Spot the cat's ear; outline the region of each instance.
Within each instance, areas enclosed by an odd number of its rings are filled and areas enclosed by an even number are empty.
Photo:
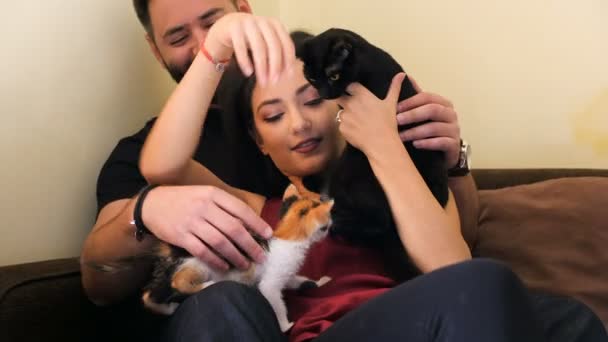
[[[343,39],[340,39],[334,46],[333,51],[334,55],[337,59],[337,60],[341,62],[347,59],[351,54],[353,49],[353,45],[349,42]]]

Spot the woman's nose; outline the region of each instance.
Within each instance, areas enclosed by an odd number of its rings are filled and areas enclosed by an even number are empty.
[[[307,130],[311,127],[311,122],[309,118],[301,113],[299,110],[294,110],[292,111],[291,120],[292,128],[294,132],[295,133],[299,133],[303,132]]]

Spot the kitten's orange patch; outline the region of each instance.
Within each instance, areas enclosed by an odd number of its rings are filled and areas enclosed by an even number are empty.
[[[330,223],[330,212],[334,202],[320,202],[312,200],[306,198],[302,198],[294,202],[282,219],[274,233],[275,238],[292,241],[299,241],[304,240],[311,236],[317,229]]]
[[[171,246],[168,244],[163,242],[162,241],[158,247],[158,249],[157,254],[163,257],[167,258],[171,257],[172,251]]]
[[[185,294],[192,294],[198,292],[204,288],[203,284],[206,280],[206,276],[201,272],[191,267],[183,267],[173,275],[171,286],[173,288],[179,292]]]

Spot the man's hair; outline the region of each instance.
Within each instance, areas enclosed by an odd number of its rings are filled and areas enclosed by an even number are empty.
[[[148,34],[152,37],[152,27],[150,15],[149,10],[149,4],[150,0],[133,0],[133,5],[137,16],[140,22]],[[231,3],[236,7],[237,0],[230,0]]]

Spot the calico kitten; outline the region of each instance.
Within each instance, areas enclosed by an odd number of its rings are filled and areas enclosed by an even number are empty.
[[[382,246],[391,259],[399,254],[404,263],[411,265],[399,239],[389,204],[383,191],[372,170],[366,157],[362,152],[348,143],[345,151],[330,173],[328,180],[317,177],[306,177],[304,183],[308,189],[319,192],[323,187],[327,187],[328,195],[336,201],[331,213],[334,221],[332,233],[339,234],[354,242],[377,247]],[[304,73],[306,78],[318,91],[323,98],[333,99],[347,94],[346,87],[353,82],[359,82],[379,98],[385,98],[393,77],[404,70],[388,53],[370,43],[356,33],[346,30],[333,28],[305,41],[297,47],[297,55],[304,63]],[[445,207],[448,199],[448,179],[443,152],[416,149],[410,141],[404,145],[422,177],[441,206]],[[417,94],[407,76],[402,84],[399,100],[403,100]],[[394,276],[398,278],[405,278],[411,269],[406,272],[398,271]],[[420,124],[400,126],[400,130],[413,127]],[[396,268],[403,271],[403,263]]]
[[[321,286],[329,281],[330,277],[323,277],[316,282],[297,274],[305,259],[308,249],[327,235],[329,227],[332,223],[330,213],[334,201],[320,201],[319,196],[293,195],[286,198],[281,209],[281,220],[269,241],[259,240],[267,254],[265,263],[252,263],[250,268],[244,271],[234,268],[226,272],[216,271],[182,249],[164,243],[160,245],[152,281],[146,286],[142,297],[144,305],[149,309],[160,314],[170,315],[176,310],[180,302],[188,296],[202,290],[215,282],[229,280],[258,287],[274,309],[281,329],[286,332],[294,323],[288,321],[286,308],[282,298],[283,288],[297,289],[304,285]],[[303,189],[299,194],[307,194]]]

